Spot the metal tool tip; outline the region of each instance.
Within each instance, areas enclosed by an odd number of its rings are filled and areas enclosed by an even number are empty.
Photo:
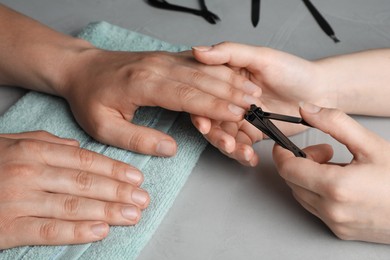
[[[337,43],[341,41],[334,35],[329,36],[333,39],[334,43]]]

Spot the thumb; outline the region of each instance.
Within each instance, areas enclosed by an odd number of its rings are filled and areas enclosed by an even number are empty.
[[[366,156],[370,155],[374,149],[372,147],[380,142],[380,138],[375,134],[368,130],[342,111],[337,109],[332,109],[322,108],[309,103],[300,103],[300,112],[304,120],[314,127],[330,135],[342,144],[346,145],[349,151],[355,156],[359,154]]]
[[[98,136],[91,135],[99,141],[107,144],[143,154],[167,157],[175,155],[177,150],[177,145],[173,138],[166,134],[157,130],[147,127],[139,126],[129,122],[122,118],[111,117],[108,123],[103,126]]]
[[[261,48],[253,46],[235,43],[229,42],[224,42],[210,47],[208,46],[196,46],[192,48],[195,59],[205,64],[212,65],[216,65],[227,64],[234,67],[253,69],[256,69],[256,63],[259,58],[257,54]]]

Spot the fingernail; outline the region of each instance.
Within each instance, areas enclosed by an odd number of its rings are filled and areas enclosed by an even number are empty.
[[[207,130],[205,129],[204,129],[203,125],[198,125],[197,128],[199,132],[203,135],[207,134]]]
[[[140,189],[135,189],[132,193],[132,198],[134,202],[140,205],[145,205],[149,197],[148,193]]]
[[[125,174],[128,180],[132,183],[136,184],[140,184],[142,181],[143,177],[141,173],[137,170],[133,169],[128,169]]]
[[[103,237],[106,233],[107,232],[107,228],[108,228],[106,224],[102,223],[98,224],[96,224],[92,226],[91,225],[91,230],[95,235],[99,237]]]
[[[250,151],[246,149],[244,152],[244,155],[245,161],[249,162],[251,158],[251,151]]]
[[[302,109],[303,110],[309,113],[314,113],[312,114],[318,113],[321,109],[322,108],[313,104],[304,102],[300,102],[299,105]]]
[[[250,94],[254,94],[258,97],[261,96],[262,90],[261,92],[261,88],[252,82],[251,81],[247,81],[245,82],[244,83],[244,88],[246,92]]]
[[[228,108],[233,114],[238,115],[242,115],[246,112],[245,111],[244,109],[233,104],[229,104],[228,107]]]
[[[252,96],[248,95],[244,95],[243,97],[243,101],[248,104],[250,105],[255,104],[259,103],[258,102],[258,99]]]
[[[191,48],[198,51],[205,52],[210,50],[213,48],[210,46],[194,46]]]
[[[123,207],[121,211],[122,212],[122,216],[127,219],[132,220],[134,221],[138,219],[139,215],[139,212],[137,208],[133,206],[125,206],[127,207]]]
[[[174,142],[166,140],[161,140],[157,145],[156,149],[156,153],[160,155],[160,156],[167,157],[173,156],[176,152],[176,146]]]

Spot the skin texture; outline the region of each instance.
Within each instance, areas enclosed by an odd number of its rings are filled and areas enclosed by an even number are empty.
[[[390,65],[390,49],[371,50],[313,61],[308,61],[286,53],[266,48],[230,43],[224,43],[211,47],[198,47],[193,49],[196,59],[207,64],[227,64],[236,71],[252,80],[262,88],[261,102],[264,110],[286,114],[300,116],[311,125],[328,134],[347,147],[353,156],[352,162],[337,164],[329,162],[333,155],[333,148],[325,143],[304,148],[307,158],[297,158],[289,151],[277,145],[273,148],[273,157],[279,173],[289,186],[298,202],[307,210],[322,220],[340,238],[346,240],[357,240],[380,243],[390,244],[390,203],[389,199],[390,167],[389,161],[390,151],[390,143],[360,125],[345,113],[382,116],[389,116],[390,106],[388,101],[390,76],[388,69]],[[243,150],[250,151],[252,143],[262,138],[245,126],[245,122],[235,123],[235,132],[222,121],[217,121],[198,116],[192,116],[194,123],[210,141],[231,157],[247,165],[257,162],[257,155],[250,156],[242,162]],[[289,129],[284,125],[279,125],[280,129],[287,134],[292,134],[303,129]],[[243,134],[247,138],[242,141]]]

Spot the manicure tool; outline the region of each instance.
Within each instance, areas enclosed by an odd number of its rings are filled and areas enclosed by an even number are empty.
[[[171,4],[164,0],[147,0],[147,3],[154,7],[162,9],[177,11],[190,13],[196,15],[203,17],[205,20],[212,24],[217,24],[215,23],[221,19],[215,14],[208,10],[205,4],[205,0],[199,0],[200,5],[201,9],[200,10],[177,5]]]
[[[272,139],[278,144],[284,148],[289,150],[297,157],[301,157],[306,158],[306,154],[300,149],[291,141],[274,125],[270,119],[282,121],[292,123],[298,124],[302,124],[307,126],[311,126],[301,118],[289,116],[273,113],[263,111],[261,108],[255,105],[251,105],[250,109],[249,109],[244,117],[245,119],[265,134]]]
[[[252,0],[251,15],[251,20],[254,27],[256,27],[260,19],[260,12],[261,0]]]
[[[334,32],[332,28],[329,24],[321,14],[311,2],[310,0],[303,0],[304,3],[316,21],[323,31],[336,43],[340,42],[340,40],[336,37]]]

